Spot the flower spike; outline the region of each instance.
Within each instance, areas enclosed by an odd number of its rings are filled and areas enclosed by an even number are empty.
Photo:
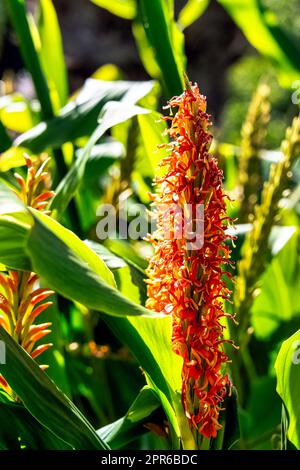
[[[188,83],[182,95],[173,98],[167,106],[177,112],[174,116],[164,118],[171,121],[169,132],[171,142],[166,145],[167,153],[161,164],[166,169],[163,177],[155,180],[157,191],[152,197],[156,207],[157,230],[149,238],[154,248],[154,253],[149,263],[148,272],[148,294],[147,307],[155,311],[172,315],[173,330],[172,335],[173,351],[183,358],[182,379],[182,402],[188,420],[197,437],[201,435],[207,438],[216,437],[218,430],[222,427],[219,422],[219,414],[222,409],[225,396],[230,391],[231,385],[227,374],[223,370],[229,359],[224,351],[224,343],[222,318],[231,316],[223,311],[223,300],[228,299],[231,293],[226,286],[224,275],[230,275],[225,268],[226,264],[231,264],[227,230],[231,220],[226,214],[226,195],[222,185],[223,175],[216,160],[209,152],[212,137],[209,132],[210,118],[206,111],[206,98],[199,93],[198,86]],[[197,225],[201,217],[195,208],[202,206],[204,210],[204,231],[200,245],[189,243],[189,234]],[[183,218],[182,214],[189,213],[188,230],[183,233],[177,230],[178,222],[182,222]],[[195,235],[196,241],[201,235],[198,230]],[[170,209],[175,204],[180,211]]]

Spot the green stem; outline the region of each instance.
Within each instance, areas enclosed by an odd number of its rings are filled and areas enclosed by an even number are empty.
[[[211,439],[203,437],[202,437],[200,446],[199,447],[200,450],[209,450],[211,445]]]
[[[175,398],[173,401],[173,405],[176,418],[180,432],[181,439],[182,443],[183,450],[198,450],[197,442],[195,440],[184,412],[183,406],[179,400]]]

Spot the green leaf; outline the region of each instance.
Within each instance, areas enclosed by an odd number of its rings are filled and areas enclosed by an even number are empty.
[[[31,101],[27,99],[21,94],[16,92],[0,97],[0,117],[4,126],[8,129],[18,133],[25,132],[34,126],[38,121],[40,117],[40,104],[35,100]]]
[[[84,241],[105,263],[109,268],[114,270],[114,274],[118,288],[125,296],[138,303],[144,304],[146,300],[146,285],[145,281],[146,275],[144,270],[130,260],[119,257],[109,250],[104,246],[89,240]]]
[[[24,153],[25,152],[24,148],[20,147],[16,148],[17,147],[12,147],[10,148],[0,155],[0,172],[5,172],[10,170],[11,169],[19,167],[24,165],[25,164]]]
[[[14,131],[20,133],[26,132],[27,131],[34,126],[35,122],[33,114],[28,102],[24,101],[13,102],[5,107],[1,112],[1,118],[3,123],[6,128]]]
[[[136,14],[136,0],[112,0],[114,1],[108,0],[91,0],[92,2],[116,15],[126,19],[134,19],[134,18]]]
[[[41,104],[43,119],[48,119],[53,117],[53,111],[46,79],[43,73],[37,52],[34,45],[30,30],[29,24],[27,18],[24,0],[9,0],[8,5],[11,21],[17,34],[21,51],[26,67],[31,74],[35,87],[38,98]]]
[[[252,324],[254,328],[256,337],[264,340],[269,339],[272,334],[281,333],[281,339],[287,334],[290,334],[289,323],[299,318],[300,310],[300,301],[298,293],[300,282],[300,259],[298,250],[299,242],[299,233],[295,233],[291,236],[292,231],[286,230],[291,227],[276,227],[278,233],[282,232],[283,237],[278,237],[277,242],[273,244],[274,249],[282,247],[276,254],[272,260],[261,280],[260,285],[260,293],[256,298],[252,310]],[[277,234],[273,231],[274,236]],[[289,235],[289,239],[285,237]]]
[[[62,313],[60,312],[56,295],[53,295],[48,299],[53,302],[43,313],[43,323],[51,322],[51,332],[47,336],[47,341],[54,346],[43,352],[41,356],[37,358],[37,363],[48,364],[47,374],[57,386],[64,393],[70,398],[72,398],[71,389],[69,379],[69,368],[67,371],[65,356],[66,353],[65,348],[65,338],[62,334],[63,329],[62,320]],[[46,285],[41,287],[47,287]]]
[[[283,342],[276,360],[275,367],[277,378],[277,391],[283,402],[288,415],[288,423],[289,421],[287,436],[289,440],[295,445],[297,449],[300,449],[300,403],[299,399],[300,379],[300,329],[295,333],[290,338]]]
[[[149,43],[153,49],[157,63],[161,71],[161,76],[166,96],[169,100],[172,96],[181,94],[183,90],[183,74],[182,51],[179,55],[179,50],[182,50],[182,39],[175,23],[172,9],[166,7],[164,0],[141,0],[138,2],[139,14],[147,36]]]
[[[289,87],[293,81],[299,78],[300,64],[300,54],[299,47],[280,29],[276,16],[269,10],[263,9],[261,0],[217,0],[226,10],[242,31],[250,43],[263,55],[271,59],[277,66],[281,74],[282,81],[285,86]]]
[[[269,239],[269,243],[271,248],[271,253],[273,257],[275,256],[288,244],[294,235],[294,240],[298,239],[297,238],[297,228],[294,226],[273,226]]]
[[[161,80],[161,72],[158,64],[155,57],[155,53],[148,40],[143,24],[137,18],[132,24],[132,30],[139,53],[140,58],[147,73],[152,77]]]
[[[0,417],[1,423],[6,423],[0,427],[0,449],[13,450],[18,450],[22,449],[31,450],[59,450],[70,449],[72,448],[39,423],[29,412],[24,406],[4,399],[4,396],[0,397]]]
[[[7,185],[0,181],[0,255],[1,263],[9,267],[22,270],[30,268],[30,262],[24,251],[26,243],[26,237],[32,223],[32,218],[26,211],[22,202],[7,186]]]
[[[125,150],[123,145],[119,142],[111,138],[110,138],[93,146],[88,160],[86,163],[84,178],[84,181],[90,183],[99,179],[99,177],[103,175],[112,164],[121,159],[125,157]],[[77,157],[79,158],[85,150],[80,148],[77,152]]]
[[[152,315],[148,310],[124,297],[114,286],[114,280],[112,274],[98,256],[91,251],[83,242],[68,230],[48,217],[34,211],[35,223],[29,235],[27,249],[34,271],[45,280],[47,286],[65,297],[78,302],[92,309],[116,316],[137,315]]]
[[[145,372],[148,383],[156,392],[169,419],[171,427],[171,432],[174,449],[180,449],[180,440],[182,440],[184,449],[194,449],[194,441],[187,422],[181,402],[181,377],[182,359],[172,351],[171,330],[171,319],[169,315],[164,318],[139,317],[121,318],[117,320],[112,317],[104,316],[105,321],[111,329],[122,342],[126,344],[135,356]]]
[[[138,269],[140,269],[143,274],[148,265],[148,261],[141,257],[134,248],[128,241],[124,240],[113,239],[109,239],[105,241],[105,246],[109,248],[110,251],[124,259],[127,263]]]
[[[91,309],[99,310],[111,315],[121,316],[130,315],[155,315],[143,307],[129,300],[115,288],[115,281],[111,272],[100,258],[83,242],[72,232],[49,217],[30,208],[32,216],[27,212],[22,203],[7,186],[2,183],[0,187],[0,208],[2,207],[1,200],[8,201],[6,213],[10,210],[10,214],[5,214],[0,217],[0,248],[5,247],[7,219],[15,232],[22,224],[21,240],[17,239],[19,252],[17,262],[21,259],[30,260],[31,264],[25,268],[30,268],[46,281],[47,286],[66,297],[75,300]],[[0,250],[0,261],[5,265],[7,254],[5,250]],[[7,239],[7,244],[12,243],[13,247],[16,238]],[[14,269],[20,269],[19,265],[9,264]],[[3,245],[1,245],[2,229],[4,236]],[[27,251],[28,257],[24,256]]]
[[[178,18],[178,23],[182,29],[186,28],[196,21],[204,12],[208,6],[211,0],[188,0],[187,2],[180,12]]]
[[[52,119],[54,115],[48,84],[42,69],[40,61],[34,44],[26,14],[26,9],[24,0],[10,0],[8,4],[11,20],[19,40],[22,56],[26,67],[31,74],[37,96],[41,106],[41,115],[44,120]],[[65,163],[60,152],[54,152],[53,154],[59,179],[66,173]]]
[[[75,406],[55,385],[24,350],[18,345],[2,327],[0,327],[0,339],[6,344],[6,364],[0,366],[0,371],[15,392],[21,399],[25,406],[34,417],[44,426],[65,442],[77,450],[84,449],[107,449],[108,447],[97,435],[92,426]]]
[[[0,152],[6,151],[11,145],[11,141],[10,137],[7,132],[0,118]]]
[[[141,391],[124,417],[98,430],[97,433],[112,449],[119,449],[133,440],[137,439],[143,434],[149,431],[142,425],[147,422],[151,422],[151,414],[160,407],[160,402],[151,387],[145,386]]]
[[[240,414],[240,418],[242,435],[247,444],[247,448],[252,449],[259,449],[259,444],[263,443],[264,447],[270,450],[272,449],[271,438],[280,423],[281,411],[281,403],[276,391],[276,382],[275,377],[261,376],[251,382],[247,399],[247,403],[245,409]]]
[[[149,112],[149,111],[137,106],[130,104],[126,100],[119,102],[111,101],[105,105],[99,118],[99,125],[93,133],[80,156],[73,165],[70,170],[57,187],[55,195],[51,202],[51,208],[54,212],[54,216],[61,216],[76,192],[85,172],[85,168],[93,147],[105,133],[110,128],[125,121],[138,114],[144,114]]]
[[[0,215],[2,215],[21,212],[25,213],[25,207],[23,203],[18,197],[4,182],[0,180]]]
[[[0,216],[0,255],[1,263],[8,267],[8,268],[20,270],[30,270],[31,266],[30,261],[25,253],[26,239],[30,226],[22,214],[17,214],[15,213],[13,217],[9,215]]]
[[[113,275],[106,265],[88,248],[86,244],[79,239],[74,233],[67,229],[51,218],[44,215],[34,210],[35,223],[38,225],[41,224],[49,231],[49,236],[53,236],[53,239],[57,238],[70,249],[71,249],[75,256],[80,258],[87,266],[105,282],[110,286],[115,287],[115,283]]]
[[[139,154],[139,158],[135,165],[136,170],[145,177],[153,179],[155,174],[159,176],[163,173],[164,169],[158,166],[162,158],[166,156],[166,152],[164,148],[158,148],[159,145],[168,143],[168,136],[164,133],[167,128],[166,122],[162,120],[158,112],[152,112],[147,115],[139,115],[138,120],[141,132],[143,147],[143,152]]]
[[[58,94],[60,107],[66,103],[68,96],[68,91],[67,74],[64,57],[62,41],[60,29],[55,9],[51,0],[40,0],[40,15],[38,24],[38,28],[41,44],[40,54],[42,65],[49,83],[50,90],[54,87]]]
[[[76,202],[80,217],[82,228],[84,233],[88,232],[93,225],[95,224],[96,220],[97,209],[99,205],[99,196],[103,190],[103,183],[107,178],[109,167],[125,157],[125,148],[121,143],[112,138],[105,138],[100,139],[100,143],[93,146],[89,157],[86,163],[84,175],[77,190],[76,198]],[[81,148],[76,151],[76,158],[80,157],[85,150]]]
[[[76,97],[60,110],[59,115],[47,122],[43,122],[24,134],[18,137],[15,141],[15,145],[27,147],[35,153],[39,153],[50,147],[54,149],[60,147],[63,143],[73,141],[80,137],[89,135],[93,132],[97,125],[98,116],[104,105],[110,101],[121,101],[133,104],[146,95],[153,89],[154,82],[150,81],[146,82],[131,82],[119,81],[111,82],[88,79],[81,90]]]
[[[84,243],[95,253],[96,253],[109,269],[113,270],[122,268],[126,266],[127,266],[126,262],[119,257],[114,254],[103,245],[99,243],[94,242],[90,240],[85,240]]]

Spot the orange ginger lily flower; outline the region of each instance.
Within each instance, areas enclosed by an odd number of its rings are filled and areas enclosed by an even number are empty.
[[[223,365],[229,360],[224,351],[223,326],[220,321],[222,317],[229,316],[223,309],[223,299],[228,299],[231,293],[226,286],[224,278],[226,264],[230,264],[230,249],[226,241],[230,237],[225,233],[231,220],[226,214],[225,192],[222,185],[223,175],[216,160],[209,152],[212,137],[208,130],[211,124],[206,109],[206,99],[199,92],[197,84],[192,86],[188,83],[187,88],[182,95],[171,100],[168,107],[177,111],[174,117],[164,117],[172,121],[168,132],[172,140],[167,146],[168,154],[161,163],[166,169],[164,176],[155,180],[159,190],[152,197],[156,206],[157,229],[149,238],[154,247],[154,253],[148,266],[148,294],[147,307],[155,311],[172,315],[173,331],[172,335],[173,351],[183,358],[182,379],[182,401],[190,426],[206,438],[216,437],[219,428],[219,415],[225,397],[231,386],[228,375],[223,373]],[[201,204],[204,209],[204,224],[203,243],[199,246],[194,247],[189,244],[186,235],[176,236],[176,225],[178,218],[174,211],[165,209],[175,204],[186,212],[185,207],[192,207],[192,217],[191,226],[196,226],[197,218],[194,208]]]
[[[39,287],[39,282],[38,277],[35,273],[22,271],[9,271],[0,273],[0,324],[31,356],[33,360],[53,345],[50,343],[43,344],[36,346],[36,342],[43,338],[52,331],[48,328],[52,325],[50,322],[38,324],[35,323],[37,319],[42,313],[46,309],[53,303],[49,301],[44,301],[55,292],[48,289]],[[14,175],[20,186],[20,191],[15,191],[18,196],[27,205],[47,214],[46,207],[54,193],[45,188],[45,180],[49,176],[45,169],[49,159],[45,160],[37,170],[29,156],[25,155],[25,159],[28,170],[26,180],[18,174]],[[11,390],[4,378],[0,374],[0,384],[9,394]],[[46,365],[39,366],[45,370]]]

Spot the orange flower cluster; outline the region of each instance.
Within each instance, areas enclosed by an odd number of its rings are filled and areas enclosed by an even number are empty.
[[[35,324],[36,320],[43,311],[53,303],[44,300],[55,292],[48,289],[39,287],[39,282],[38,277],[35,273],[22,271],[8,271],[0,273],[0,324],[15,340],[19,344],[35,359],[41,354],[52,346],[52,343],[37,345],[35,343],[50,333],[51,322]],[[25,204],[43,212],[48,213],[45,209],[54,193],[45,188],[45,182],[49,177],[45,169],[49,159],[45,160],[37,170],[29,156],[25,156],[26,163],[28,170],[26,180],[18,174],[14,175],[20,186],[20,191],[16,190],[16,194],[22,199]],[[10,394],[10,388],[4,378],[0,375],[0,385]],[[42,365],[41,368],[45,369],[47,365]]]
[[[148,266],[148,294],[147,307],[155,311],[172,315],[173,330],[172,339],[174,351],[183,358],[182,381],[182,400],[186,415],[192,428],[207,438],[215,437],[220,428],[219,415],[225,397],[231,386],[228,376],[223,373],[223,366],[228,360],[223,347],[223,326],[220,321],[225,316],[231,316],[223,311],[223,299],[228,299],[231,293],[225,285],[224,274],[230,275],[225,269],[226,264],[230,264],[230,249],[226,241],[229,237],[226,233],[230,219],[226,214],[225,193],[222,185],[223,175],[216,160],[209,152],[212,137],[208,130],[211,124],[206,109],[206,99],[199,92],[198,86],[187,84],[187,88],[181,96],[173,98],[169,103],[169,108],[177,111],[174,117],[164,117],[172,122],[168,131],[172,141],[167,146],[168,154],[161,163],[166,169],[164,176],[155,180],[159,190],[152,197],[156,206],[157,230],[149,238],[154,247],[154,253]],[[202,203],[204,210],[204,222],[203,245],[195,248],[187,242],[185,234],[178,237],[176,230],[178,216],[174,211],[166,209],[175,204],[182,209],[182,213],[186,212],[186,207],[191,207],[192,220],[191,227],[196,227],[197,212],[193,209]]]
[[[54,196],[54,192],[49,190],[46,188],[49,178],[49,173],[45,170],[51,158],[47,158],[36,168],[31,158],[25,154],[24,156],[28,171],[26,181],[22,176],[17,173],[14,174],[15,178],[20,186],[20,190],[15,192],[26,205],[47,214],[50,212],[45,209],[49,203],[49,199]]]

